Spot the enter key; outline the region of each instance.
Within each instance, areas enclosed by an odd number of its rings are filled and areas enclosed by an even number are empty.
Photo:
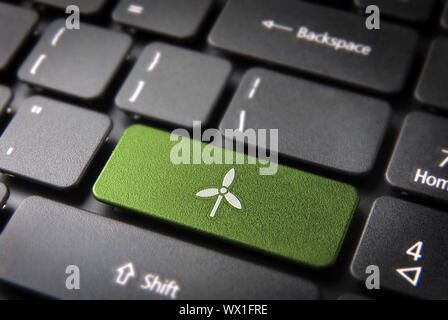
[[[95,184],[93,190],[94,196],[99,200],[113,205],[142,213],[190,228],[304,264],[316,267],[325,267],[334,263],[359,200],[357,191],[351,186],[278,164],[276,174],[260,175],[260,169],[270,165],[244,155],[244,164],[203,164],[194,164],[193,152],[199,150],[203,154],[211,150],[207,144],[188,138],[176,136],[171,137],[169,133],[136,124],[126,130]],[[189,155],[183,155],[183,164],[172,163],[172,152],[183,141],[191,152],[191,164],[187,164]],[[237,153],[212,146],[214,154],[230,155],[227,159],[236,158]]]

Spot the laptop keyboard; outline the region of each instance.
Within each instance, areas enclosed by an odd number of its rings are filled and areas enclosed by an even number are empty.
[[[0,298],[125,299],[378,299],[397,298],[448,299],[448,288],[444,274],[447,259],[448,129],[446,84],[448,80],[448,5],[445,1],[281,0],[140,0],[80,1],[0,1],[0,205]],[[239,165],[197,164],[172,166],[169,155],[175,142],[169,132],[182,127],[186,133],[194,132],[193,121],[201,121],[202,129],[278,129],[279,172],[271,176],[258,175],[264,163]],[[381,9],[381,30],[366,30],[364,6],[376,3]],[[65,28],[65,7],[78,4],[81,12],[80,30]],[[381,269],[381,290],[368,290],[365,285],[369,265]],[[81,290],[71,290],[66,285],[67,269],[78,266],[83,280]],[[224,149],[185,138],[188,147],[226,153]],[[248,142],[247,148],[262,146]]]

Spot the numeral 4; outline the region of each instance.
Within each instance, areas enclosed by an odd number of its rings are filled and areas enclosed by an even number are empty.
[[[424,242],[421,241],[417,242],[409,248],[406,252],[406,254],[414,257],[414,261],[418,261],[421,257],[422,258],[421,252],[423,247],[423,243]]]

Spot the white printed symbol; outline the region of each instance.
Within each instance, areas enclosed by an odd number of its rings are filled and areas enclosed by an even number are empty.
[[[130,262],[120,267],[116,270],[118,272],[118,276],[116,279],[116,283],[122,286],[125,286],[130,279],[135,277],[136,275],[133,263],[131,262]]]
[[[293,28],[284,25],[278,24],[273,20],[264,20],[263,22],[262,20],[262,25],[268,29],[277,29],[283,31],[292,32],[293,30]]]
[[[422,269],[421,265],[418,267],[399,268],[395,270],[401,275],[401,276],[415,287],[417,286],[421,275]],[[422,258],[423,241],[418,241],[406,250],[406,254],[410,256],[412,256],[414,261],[417,261]],[[415,273],[413,277],[410,276],[411,273]]]
[[[229,204],[238,209],[242,208],[240,201],[232,193],[228,191],[229,186],[231,185],[233,181],[235,176],[235,171],[233,167],[232,169],[228,171],[223,180],[222,185],[220,189],[215,188],[207,189],[201,191],[196,194],[196,196],[201,197],[212,197],[218,195],[218,197],[212,210],[210,216],[213,218],[221,202],[223,197],[227,200]]]
[[[41,65],[43,61],[47,58],[47,55],[45,54],[41,54],[35,62],[30,70],[30,74],[34,75],[36,74],[38,69]]]
[[[61,37],[64,33],[66,29],[67,28],[63,27],[59,29],[56,33],[52,39],[51,44],[54,47],[56,47]]]
[[[138,15],[142,14],[145,8],[139,5],[134,4],[130,4],[127,9],[130,13]]]
[[[153,59],[149,65],[147,69],[148,73],[149,72],[153,71],[159,62],[161,57],[161,52],[159,51],[157,51]]]
[[[447,157],[443,160],[444,161],[440,163],[439,167],[444,168],[446,164],[448,164],[448,149],[442,149],[441,152],[447,155]]]
[[[12,154],[14,152],[15,148],[13,147],[9,147],[6,153],[7,156],[8,154],[8,156]]]
[[[238,130],[241,132],[245,131],[244,130],[245,123],[246,111],[244,110],[242,110],[240,114],[240,119],[239,126]]]
[[[40,106],[34,105],[31,109],[31,113],[38,114],[40,114],[42,112],[43,108]]]
[[[421,275],[422,267],[413,267],[411,268],[399,268],[395,270],[401,275],[401,276],[415,287],[417,286]],[[414,276],[412,277],[408,274],[410,273],[414,273]]]
[[[406,254],[414,257],[413,261],[417,261],[421,258],[422,258],[421,252],[423,247],[423,243],[422,241],[418,241],[413,245],[406,251]]]
[[[136,102],[142,91],[146,83],[143,80],[139,80],[136,88],[134,92],[130,98],[129,97],[129,102],[134,103]]]
[[[249,93],[248,97],[249,99],[253,99],[260,84],[261,80],[259,77],[257,78],[256,78],[252,87]]]

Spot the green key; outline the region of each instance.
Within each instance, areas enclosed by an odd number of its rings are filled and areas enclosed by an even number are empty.
[[[262,163],[250,164],[248,156],[244,155],[244,164],[173,164],[170,158],[171,150],[179,141],[170,141],[170,133],[139,125],[135,125],[126,130],[95,184],[93,190],[94,196],[99,200],[113,205],[142,213],[248,246],[275,255],[316,267],[325,267],[334,263],[359,200],[358,192],[351,186],[288,167],[279,165],[277,173],[273,175],[260,175],[259,169],[267,165]],[[192,150],[205,148],[207,144],[187,138]],[[230,152],[235,156],[234,152],[215,147],[215,151]]]

